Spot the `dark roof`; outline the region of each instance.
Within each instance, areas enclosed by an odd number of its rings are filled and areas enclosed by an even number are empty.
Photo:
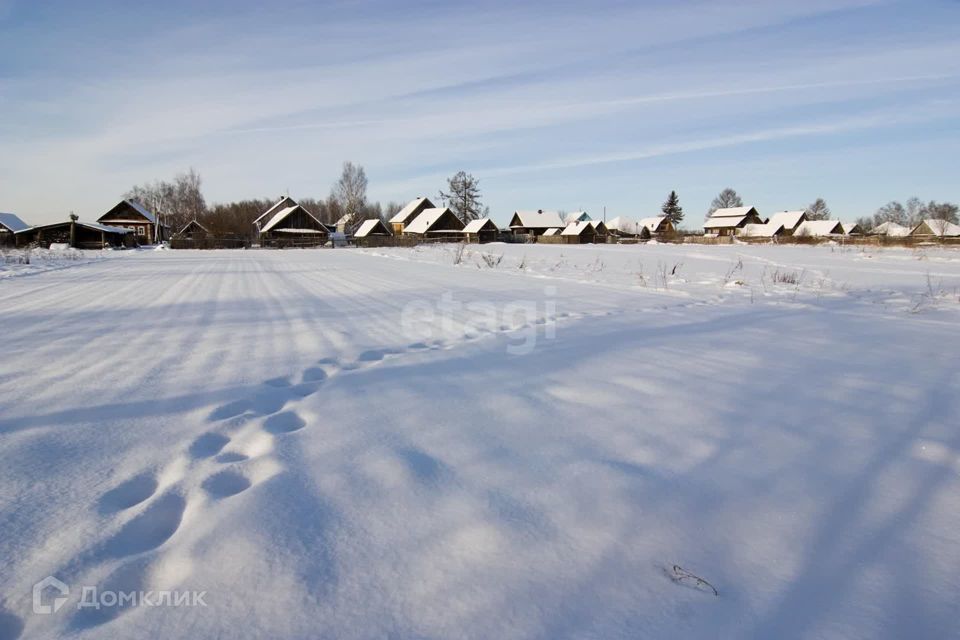
[[[0,213],[0,226],[5,228],[14,233],[28,229],[29,225],[13,213]]]
[[[118,210],[126,206],[132,209],[137,213],[143,216],[148,222],[156,224],[156,216],[148,210],[140,203],[130,199],[124,199],[97,219],[100,220],[112,214]]]

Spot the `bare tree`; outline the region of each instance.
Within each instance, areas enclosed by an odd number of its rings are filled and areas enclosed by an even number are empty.
[[[896,224],[903,225],[909,224],[908,216],[905,208],[899,201],[891,201],[879,208],[874,215],[874,226],[878,226],[886,222],[892,222]]]
[[[807,207],[805,211],[808,219],[813,220],[826,220],[830,218],[831,212],[824,199],[822,198],[818,198]]]
[[[737,207],[744,206],[742,200],[735,190],[731,188],[725,188],[718,196],[713,199],[708,212],[707,217],[711,216],[717,209]]]
[[[479,218],[488,214],[489,210],[481,205],[481,194],[478,180],[464,171],[460,171],[448,179],[449,192],[440,191],[440,197],[459,219],[465,223]]]
[[[931,201],[922,207],[921,219],[926,218],[937,220],[944,220],[956,224],[960,224],[960,216],[957,215],[959,210],[958,205],[947,202],[939,203]]]
[[[175,230],[181,228],[193,219],[199,220],[205,215],[207,208],[201,188],[202,180],[199,173],[191,167],[188,171],[176,175],[172,181],[161,180],[132,187],[123,197],[137,201],[157,216],[160,222],[171,227]]]
[[[361,215],[366,202],[367,182],[365,171],[362,166],[346,161],[343,165],[342,173],[338,181],[334,184],[331,192],[330,201],[335,202],[342,215],[346,213],[357,215]]]

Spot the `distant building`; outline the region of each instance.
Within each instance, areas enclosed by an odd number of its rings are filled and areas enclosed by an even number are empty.
[[[307,247],[324,245],[330,237],[330,229],[315,216],[298,203],[278,209],[275,204],[268,212],[272,211],[272,215],[263,222],[259,217],[257,222],[260,226],[260,244],[264,246],[279,247]]]
[[[562,218],[565,224],[569,224],[573,222],[588,221],[592,219],[585,211],[578,211],[565,214]]]
[[[773,214],[768,221],[768,223],[782,226],[782,235],[793,235],[798,227],[804,222],[809,219],[805,211],[784,211]]]
[[[418,197],[410,202],[389,220],[392,230],[395,235],[399,235],[404,233],[406,225],[411,222],[424,211],[428,209],[434,209],[435,205],[426,197]]]
[[[298,204],[294,199],[288,196],[284,196],[255,219],[253,223],[257,230],[258,235],[259,234],[264,224],[269,221],[271,217],[279,211],[295,206]]]
[[[637,224],[638,230],[638,234],[644,237],[655,237],[674,232],[675,228],[671,220],[665,216],[660,216],[656,217],[649,217],[639,220]]]
[[[361,223],[353,235],[353,237],[358,239],[378,236],[383,237],[388,237],[393,236],[389,229],[380,218],[374,218],[365,220]]]
[[[838,220],[807,220],[800,224],[793,233],[794,237],[826,237],[838,235],[844,235],[842,223]]]
[[[404,224],[403,229],[403,236],[418,236],[435,238],[462,239],[463,222],[447,207],[425,209],[415,218]]]
[[[640,235],[640,227],[637,221],[631,218],[624,216],[617,216],[606,222],[607,229],[609,234],[619,237],[634,237]]]
[[[532,235],[541,235],[547,230],[553,228],[562,229],[566,226],[558,212],[538,210],[536,211],[515,211],[508,226],[513,234]]]
[[[135,246],[136,242],[134,238],[135,233],[131,229],[75,220],[35,226],[19,231],[15,235],[15,242],[17,246],[32,244],[47,248],[52,244],[63,244],[80,249],[102,249],[114,247]]]
[[[727,236],[738,235],[746,224],[764,224],[755,207],[737,207],[718,209],[704,222],[704,233],[709,236]]]
[[[571,222],[561,233],[564,243],[571,244],[585,244],[595,242],[596,234],[596,229],[589,221]]]
[[[750,224],[744,225],[739,234],[740,237],[767,238],[771,238],[784,235],[784,229],[783,224],[773,222],[772,220],[764,224]]]
[[[905,237],[910,235],[912,229],[898,224],[897,223],[888,221],[880,224],[868,232],[872,235],[878,235],[890,237]]]
[[[956,238],[960,237],[960,225],[952,223],[946,220],[938,219],[925,219],[915,226],[910,233],[911,236],[920,237]]]
[[[170,234],[168,227],[158,222],[157,218],[154,213],[135,200],[127,199],[121,201],[107,212],[98,218],[97,222],[105,226],[125,228],[131,230],[135,235],[139,244],[153,244],[161,242],[169,238]]]
[[[191,240],[203,237],[209,237],[213,235],[207,228],[196,220],[192,220],[183,227],[176,235],[177,237],[189,239]]]

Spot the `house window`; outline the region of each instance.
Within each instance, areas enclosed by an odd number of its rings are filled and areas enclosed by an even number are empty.
[[[137,232],[138,236],[143,237],[145,236],[145,229],[142,225],[137,227]]]

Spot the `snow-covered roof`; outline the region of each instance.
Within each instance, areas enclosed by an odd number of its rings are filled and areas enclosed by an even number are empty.
[[[561,233],[561,229],[557,228],[551,228],[546,230],[545,230],[542,235],[545,236],[553,236],[557,235]]]
[[[794,234],[796,236],[818,237],[839,234],[843,234],[843,230],[842,223],[838,220],[817,220],[813,221],[807,220],[802,223],[795,229]]]
[[[463,232],[466,233],[478,233],[483,229],[485,225],[489,224],[493,224],[490,218],[479,218],[481,219],[472,220],[464,227]]]
[[[431,228],[446,212],[451,211],[446,207],[440,208],[430,208],[423,211],[415,218],[410,223],[405,225],[404,230],[405,233],[412,233],[423,234],[428,232]]]
[[[842,223],[842,226],[844,234],[849,235],[856,233],[862,235],[863,231],[859,224],[854,223]]]
[[[390,223],[406,223],[408,219],[412,215],[423,205],[426,204],[427,209],[434,208],[433,204],[427,197],[418,197],[410,202],[389,220]]]
[[[15,214],[11,213],[0,213],[0,226],[2,226],[14,233],[25,230],[31,227],[27,224]]]
[[[771,216],[769,220],[770,223],[776,223],[782,225],[784,229],[793,230],[803,222],[806,215],[805,211],[799,210],[801,211],[785,211],[776,213]]]
[[[270,231],[278,224],[296,210],[300,209],[313,219],[325,230],[328,228],[311,213],[298,204],[287,207],[275,213],[271,219],[261,228],[261,234]],[[318,231],[322,233],[323,231]]]
[[[352,213],[348,213],[343,215],[336,221],[335,226],[345,225],[349,224],[356,214]]]
[[[383,225],[380,219],[375,218],[373,219],[368,219],[363,221],[354,234],[354,237],[366,237],[379,227],[388,232],[390,231]]]
[[[710,218],[741,218],[747,215],[752,211],[756,214],[756,210],[752,207],[744,206],[745,207],[721,208],[716,210],[711,214]]]
[[[568,213],[563,216],[563,221],[568,224],[572,222],[575,222],[587,220],[591,220],[591,217],[584,211],[577,211]]]
[[[911,233],[912,229],[891,221],[888,221],[880,224],[872,230],[872,233],[879,235],[885,235],[891,237],[906,237]]]
[[[667,220],[666,216],[659,216],[657,217],[649,217],[639,220],[637,224],[639,229],[645,228],[652,233],[658,232],[661,225]]]
[[[783,229],[784,225],[780,222],[776,222],[772,221],[765,224],[745,224],[739,235],[747,237],[774,237],[779,231]]]
[[[274,233],[308,234],[323,234],[328,232],[324,229],[319,229],[305,228],[301,229],[291,228],[282,228],[273,230]]]
[[[560,215],[554,211],[518,211],[514,212],[514,216],[518,217],[520,224],[512,226],[518,226],[524,228],[563,228],[565,224]]]
[[[294,206],[298,204],[295,200],[288,196],[284,196],[257,218],[255,219],[254,224],[258,223],[269,216],[271,216],[280,210]]]
[[[609,220],[606,224],[607,228],[609,229],[631,234],[639,234],[640,228],[637,221],[625,216],[618,216]]]
[[[133,231],[127,228],[107,225],[95,222],[87,222],[78,220],[75,225],[96,231],[100,231],[108,233],[127,234]],[[21,230],[15,233],[23,233],[34,230],[39,230],[62,226],[69,225],[71,221],[66,221],[30,227]]]
[[[705,229],[736,227],[740,225],[747,217],[747,215],[741,215],[736,217],[725,216],[717,217],[712,216],[705,221],[703,225]]]
[[[590,221],[580,221],[571,223],[561,232],[561,235],[566,236],[580,236],[585,230],[594,228]]]
[[[960,225],[952,223],[946,220],[938,219],[925,219],[919,224],[914,229],[911,233],[915,233],[920,226],[925,224],[937,237],[960,237]]]
[[[582,221],[586,222],[595,229],[598,230],[602,227],[605,229],[607,228],[605,223],[601,220],[595,220],[590,219]]]

